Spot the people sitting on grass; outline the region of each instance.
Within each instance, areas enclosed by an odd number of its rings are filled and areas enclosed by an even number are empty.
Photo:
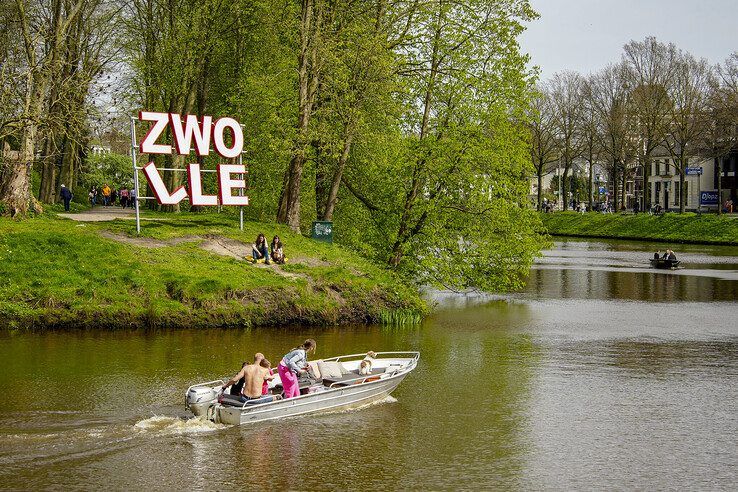
[[[252,246],[252,259],[253,263],[257,263],[258,259],[264,259],[266,264],[270,264],[270,258],[268,249],[265,237],[263,233],[259,233],[257,237],[256,241]]]
[[[275,263],[280,264],[284,264],[285,260],[283,250],[283,246],[279,237],[279,236],[275,235],[270,245],[271,258]]]

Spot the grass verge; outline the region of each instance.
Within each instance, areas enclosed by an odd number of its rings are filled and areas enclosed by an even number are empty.
[[[0,218],[0,273],[5,281],[0,286],[0,321],[6,329],[113,328],[149,327],[154,328],[252,326],[302,324],[314,325],[382,322],[390,311],[421,316],[428,310],[417,289],[387,270],[340,246],[321,243],[291,232],[281,225],[246,222],[242,233],[234,216],[211,214],[149,214],[145,223],[140,238],[134,241],[135,225],[130,219],[101,223],[83,223],[47,216],[21,221]],[[287,265],[255,266],[242,260],[244,254],[259,232],[282,237],[290,261]],[[220,254],[202,247],[206,241],[225,244]]]
[[[563,212],[546,214],[542,212],[541,219],[549,234],[557,236],[591,237],[598,238],[614,238],[663,242],[738,245],[738,219],[725,216],[689,213],[681,214],[669,213],[658,216],[643,214],[614,214]]]

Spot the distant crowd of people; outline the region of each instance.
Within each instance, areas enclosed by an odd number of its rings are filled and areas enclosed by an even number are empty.
[[[93,186],[89,189],[88,196],[90,206],[93,207],[97,204],[100,204],[104,206],[115,206],[116,202],[123,208],[134,207],[136,197],[134,189],[129,189],[125,186],[118,190],[112,188],[106,183],[100,188]]]

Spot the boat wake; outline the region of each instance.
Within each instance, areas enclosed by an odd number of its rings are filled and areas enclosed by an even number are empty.
[[[229,427],[224,424],[218,424],[204,418],[198,417],[187,419],[183,419],[175,417],[161,416],[154,416],[137,422],[134,426],[137,430],[147,432],[152,432],[160,434],[192,434],[212,432]]]

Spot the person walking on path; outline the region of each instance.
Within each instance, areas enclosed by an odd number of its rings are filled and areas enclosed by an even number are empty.
[[[120,190],[120,203],[122,208],[125,209],[128,204],[129,191],[128,191],[127,187],[122,187],[124,188]]]
[[[92,186],[89,191],[88,196],[90,203],[91,208],[93,208],[95,204],[97,196],[97,191],[95,187],[96,186]]]
[[[70,203],[73,196],[72,192],[63,184],[61,184],[60,196],[62,199],[64,204],[64,208],[66,212],[70,212]]]
[[[103,205],[107,207],[110,203],[111,188],[109,187],[107,183],[106,183],[102,189],[103,201]]]

